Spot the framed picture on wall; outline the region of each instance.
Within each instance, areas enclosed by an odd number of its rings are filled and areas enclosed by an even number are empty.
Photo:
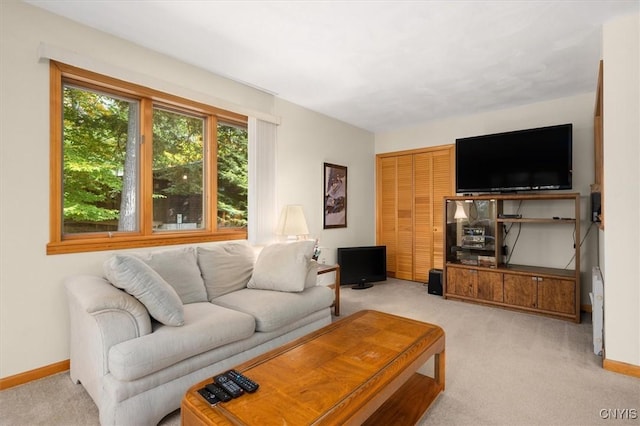
[[[337,228],[343,228],[347,227],[347,167],[328,163],[324,163],[324,215],[324,229]]]

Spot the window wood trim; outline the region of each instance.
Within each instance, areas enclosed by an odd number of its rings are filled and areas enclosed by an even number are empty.
[[[62,241],[62,230],[59,228],[62,223],[62,196],[61,192],[62,184],[62,151],[61,146],[62,124],[62,77],[61,70],[51,61],[50,66],[50,151],[50,225],[49,227],[50,231],[49,244],[47,247],[47,254],[49,254],[49,245],[58,244]]]
[[[596,101],[594,111],[594,182],[591,186],[591,193],[600,193],[600,211],[598,227],[604,231],[604,175],[603,166],[604,162],[603,135],[603,84],[603,62],[601,59],[599,64],[597,88],[596,93]]]
[[[212,188],[217,188],[217,125],[219,120],[248,127],[248,117],[243,115],[134,84],[54,61],[50,61],[50,181],[49,243],[46,248],[47,255],[148,247],[181,244],[193,244],[228,240],[247,239],[247,228],[217,229],[217,192]],[[140,189],[141,205],[139,232],[63,235],[62,194],[63,168],[62,129],[62,92],[63,82],[76,82],[82,87],[120,95],[125,95],[140,99],[142,112],[141,121],[142,136]],[[207,116],[207,139],[213,143],[205,143],[204,159],[207,163],[203,206],[206,206],[204,228],[192,231],[164,231],[160,233],[153,233],[153,200],[151,196],[153,189],[153,183],[151,173],[141,173],[152,168],[152,147],[150,143],[144,143],[144,135],[152,135],[152,104],[160,104],[199,113]]]

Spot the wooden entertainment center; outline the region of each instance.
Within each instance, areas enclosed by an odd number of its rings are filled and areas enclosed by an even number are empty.
[[[580,193],[551,193],[546,194],[531,194],[460,196],[445,197],[444,208],[445,226],[444,251],[446,260],[443,273],[444,297],[524,311],[580,323]],[[539,266],[510,264],[508,255],[503,252],[506,231],[517,232],[515,227],[534,226],[537,232],[544,233],[568,228],[573,230],[573,240],[566,243],[569,247],[573,246],[573,252],[569,251],[567,258],[573,254],[574,269],[562,269]],[[519,214],[521,210],[539,212],[533,217]],[[532,209],[527,209],[526,204],[534,204]],[[543,245],[539,250],[546,250]]]

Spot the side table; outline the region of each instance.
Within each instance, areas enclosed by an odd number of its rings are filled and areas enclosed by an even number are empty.
[[[340,265],[338,264],[331,265],[323,264],[318,264],[318,270],[317,274],[319,275],[335,271],[336,275],[334,284],[330,284],[327,286],[334,288],[335,292],[334,307],[334,312],[335,316],[340,316]]]

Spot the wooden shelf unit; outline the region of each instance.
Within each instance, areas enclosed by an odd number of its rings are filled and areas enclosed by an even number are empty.
[[[580,234],[580,193],[554,193],[550,194],[528,194],[463,196],[445,197],[444,203],[445,231],[444,245],[445,261],[443,275],[444,297],[529,312],[580,323],[580,241],[574,241],[574,259],[575,269],[561,269],[540,266],[505,264],[502,251],[505,224],[519,224],[523,225],[548,224],[561,227],[573,226],[576,239]],[[573,203],[573,218],[533,217],[502,217],[504,201],[517,202],[535,201],[547,203],[564,201]],[[471,221],[466,217],[469,206],[474,206],[476,217]],[[549,204],[549,211],[554,211],[554,204]]]

